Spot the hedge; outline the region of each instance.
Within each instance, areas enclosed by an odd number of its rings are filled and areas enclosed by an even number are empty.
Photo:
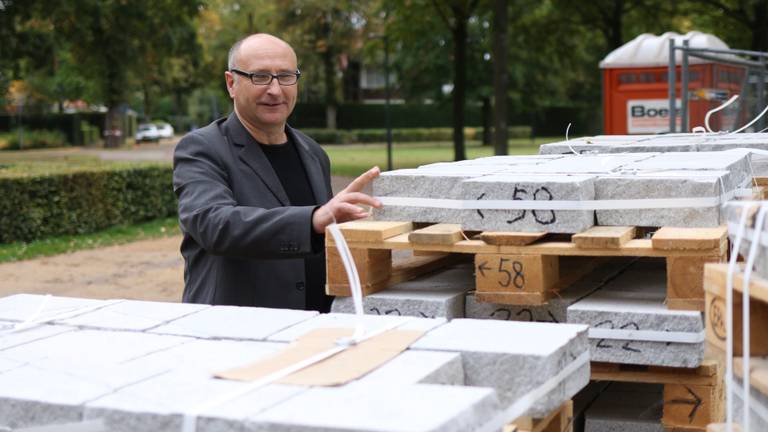
[[[22,130],[20,134],[18,130],[7,133],[0,134],[0,150],[11,150],[49,148],[63,147],[68,145],[66,137],[63,132],[56,130]]]
[[[374,143],[381,143],[386,142],[386,129],[360,129],[344,130],[314,129],[308,128],[300,130],[322,144]],[[440,141],[453,141],[453,128],[404,128],[392,130],[392,142],[417,142]],[[509,138],[528,138],[531,134],[531,128],[527,126],[515,126],[508,128]],[[465,138],[469,140],[482,140],[483,128],[464,128]]]
[[[78,168],[63,168],[53,165],[17,164],[0,167],[0,243],[27,241],[52,236],[88,233],[121,224],[130,224],[173,215],[178,209],[172,187],[172,169],[170,165],[148,164],[119,164]]]

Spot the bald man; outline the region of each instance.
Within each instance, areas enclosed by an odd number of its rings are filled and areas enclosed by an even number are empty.
[[[295,51],[285,41],[268,34],[254,34],[234,43],[228,55],[228,70],[224,72],[227,88],[234,105],[233,113],[187,135],[179,142],[174,155],[174,190],[179,200],[179,218],[183,237],[181,252],[185,260],[185,287],[183,297],[185,302],[225,305],[255,306],[328,311],[332,298],[325,295],[324,232],[328,224],[364,218],[368,213],[357,204],[380,207],[378,201],[359,191],[380,173],[378,168],[373,168],[355,180],[343,191],[332,198],[329,157],[313,139],[285,124],[296,103],[299,72]]]

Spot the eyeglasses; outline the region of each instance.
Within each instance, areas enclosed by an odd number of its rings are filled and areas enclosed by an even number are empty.
[[[302,73],[297,69],[295,73],[281,72],[277,74],[273,74],[265,72],[245,72],[234,68],[229,71],[249,78],[254,85],[270,85],[274,79],[277,79],[279,84],[285,86],[295,85]]]

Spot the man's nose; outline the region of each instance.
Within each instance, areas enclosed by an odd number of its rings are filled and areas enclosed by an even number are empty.
[[[269,85],[268,83],[267,93],[277,95],[281,93],[281,87],[277,79],[273,78]]]

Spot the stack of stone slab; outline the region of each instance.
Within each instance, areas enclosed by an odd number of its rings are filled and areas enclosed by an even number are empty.
[[[212,378],[212,373],[252,362],[276,353],[301,334],[317,328],[352,327],[358,322],[354,315],[271,309],[126,301],[113,302],[20,294],[0,299],[0,430],[98,419],[108,431],[181,431],[185,413],[245,387],[247,383]],[[395,323],[401,328],[425,331],[425,335],[397,357],[363,378],[339,387],[312,388],[278,384],[265,385],[221,405],[209,407],[198,414],[196,431],[469,431],[485,427],[524,396],[545,386],[547,391],[526,412],[536,417],[552,412],[587,384],[589,377],[587,326],[561,325],[462,319],[454,320],[365,315],[362,323],[371,331]],[[13,331],[19,324],[31,319],[62,317],[25,330]]]
[[[651,384],[623,383],[612,383],[599,394],[586,411],[584,415],[585,419],[584,432],[663,432],[664,428],[661,423],[663,403],[663,386]]]
[[[747,187],[751,178],[750,150],[733,150],[728,152],[672,153],[639,153],[600,155],[586,155],[498,156],[458,162],[427,165],[414,169],[385,172],[373,182],[373,194],[383,200],[384,208],[374,210],[374,219],[382,220],[461,224],[464,230],[497,231],[527,231],[559,233],[577,233],[596,225],[670,226],[708,227],[721,225],[721,201],[732,199],[737,189]],[[553,201],[553,207],[509,209],[506,205],[541,205]],[[672,207],[654,208],[649,201],[659,201]],[[595,201],[600,202],[609,208],[597,208]]]
[[[541,145],[539,151],[541,155],[557,155],[578,153],[583,154],[628,153],[659,152],[705,152],[724,151],[742,148],[754,149],[760,151],[768,151],[768,133],[746,133],[730,134],[726,133],[704,134],[685,133],[662,135],[606,135],[591,137],[587,137]],[[768,175],[768,157],[761,155],[755,155],[753,162],[754,175],[761,176]]]

